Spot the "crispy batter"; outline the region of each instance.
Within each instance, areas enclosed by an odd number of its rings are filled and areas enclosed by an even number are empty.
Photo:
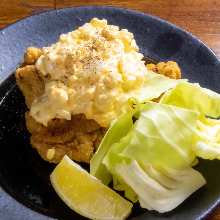
[[[65,127],[65,123],[61,122],[61,128],[56,127],[54,130],[54,126],[47,128],[36,122],[26,112],[26,121],[28,129],[32,126],[31,129],[35,128],[37,129],[32,131],[31,142],[32,146],[37,149],[42,158],[46,160],[54,163],[58,163],[66,154],[71,158],[77,161],[89,162],[91,157],[92,156],[97,145],[102,138],[104,134],[104,129],[100,129],[95,123],[91,123],[90,120],[82,120],[78,118],[73,116],[71,121],[66,121],[67,123]],[[53,155],[50,157],[49,153],[53,148]],[[60,121],[56,121],[55,124],[58,125]],[[79,119],[78,124],[81,126],[77,126],[77,120]],[[76,131],[78,127],[80,130]],[[90,127],[88,131],[87,127]],[[68,122],[73,122],[72,124]],[[32,124],[33,121],[34,127]]]
[[[42,50],[38,48],[32,47],[28,47],[24,55],[24,65],[33,65],[42,54]]]
[[[181,77],[181,71],[179,66],[176,62],[172,61],[167,61],[169,62],[160,62],[157,64],[147,64],[147,67],[148,69],[158,73],[166,76],[170,78],[176,79],[180,79]]]
[[[65,147],[64,148],[64,144],[54,144],[42,143],[41,141],[35,140],[33,136],[31,138],[31,142],[32,146],[36,149],[42,158],[47,161],[54,163],[59,163],[65,154],[66,155],[67,155],[72,159],[79,162],[84,162],[89,163],[90,159],[93,154],[93,150],[94,150],[92,146],[93,142],[88,138],[86,142],[82,144],[78,144],[78,142],[73,142],[65,143]],[[51,150],[55,150],[52,156],[48,156]]]
[[[72,116],[71,120],[57,119],[52,120],[49,122],[47,127],[44,126],[33,119],[27,111],[26,113],[26,125],[30,133],[38,137],[43,137],[44,142],[53,143],[64,143],[70,141],[74,138],[76,133],[91,133],[96,131],[100,129],[100,126],[93,120],[87,120],[84,115],[76,115]]]
[[[25,115],[26,121],[26,126],[31,135],[31,140],[30,140],[32,147],[36,149],[42,158],[50,162],[57,163],[67,154],[73,160],[84,162],[89,162],[90,159],[102,138],[104,134],[104,129],[99,126],[94,120],[87,120],[84,115],[76,115],[72,116],[71,120],[55,119],[50,121],[46,127],[35,121],[27,111]],[[23,66],[17,69],[16,74],[16,81],[25,98],[26,104],[29,109],[35,98],[39,97],[44,92],[44,81],[36,69],[34,64],[41,53],[41,50],[37,48],[28,48],[25,54]]]
[[[34,65],[27,65],[17,69],[16,72],[15,77],[16,75],[16,80],[17,84],[22,92],[25,98],[25,101],[28,108],[30,108],[31,104],[34,100],[36,98],[43,94],[44,90],[44,83],[42,79],[38,73]]]
[[[32,134],[31,139],[31,143],[33,147],[37,149],[42,158],[46,160],[54,163],[58,163],[63,157],[66,154],[71,158],[77,161],[88,162],[93,154],[97,146],[102,138],[104,134],[104,129],[99,126],[95,121],[91,120],[87,120],[84,115],[76,115],[71,117],[73,118],[69,121],[60,119],[55,119],[49,122],[48,127],[44,127],[44,126],[37,122],[26,111],[26,125],[30,133]],[[48,156],[48,150],[50,153],[50,149],[53,149],[54,153],[53,153],[52,157]]]

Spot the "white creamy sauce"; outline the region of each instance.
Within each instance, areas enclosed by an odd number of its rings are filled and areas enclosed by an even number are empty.
[[[37,121],[45,125],[53,118],[61,118],[70,120],[72,114],[84,114],[89,119],[93,119],[102,126],[106,127],[120,114],[123,104],[126,103],[132,91],[141,88],[145,82],[147,70],[142,60],[143,56],[138,50],[133,34],[124,29],[120,30],[118,26],[108,25],[106,20],[101,20],[94,18],[88,23],[71,32],[61,35],[59,41],[49,47],[43,48],[43,54],[36,63],[36,67],[45,78],[45,90],[43,95],[35,100],[32,105],[30,111],[31,116]]]

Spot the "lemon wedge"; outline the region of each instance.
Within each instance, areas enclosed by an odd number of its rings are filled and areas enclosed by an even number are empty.
[[[91,175],[74,162],[66,155],[62,160],[56,167],[52,173],[50,177],[52,185],[57,193],[60,197],[70,208],[83,216],[91,219],[102,220],[119,220],[124,219],[128,216],[131,211],[132,207],[132,203],[131,203],[109,188],[103,184],[97,179]]]

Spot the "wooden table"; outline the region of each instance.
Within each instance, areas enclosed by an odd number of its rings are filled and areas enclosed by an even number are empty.
[[[114,6],[130,8],[138,10],[155,15],[174,23],[182,27],[197,36],[211,48],[212,48],[220,59],[220,0],[129,0],[110,0],[112,1],[104,0],[34,0],[0,0],[0,29],[15,21],[26,16],[38,13],[44,11],[56,8],[84,5],[94,5],[114,5]]]
[[[35,0],[0,0],[0,29],[24,17],[48,10],[65,7],[85,5],[110,5],[134,9],[161,17],[162,18],[180,26],[198,37],[208,45],[217,55],[220,59],[220,0],[155,0],[110,0],[112,1],[104,0]],[[210,219],[215,220],[220,220],[220,209],[219,207]]]

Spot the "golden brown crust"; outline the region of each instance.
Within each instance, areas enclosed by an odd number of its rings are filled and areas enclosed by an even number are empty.
[[[161,74],[173,79],[180,79],[181,77],[181,71],[179,66],[176,62],[172,61],[167,61],[169,62],[160,62],[157,64],[147,64],[147,67],[148,69],[160,74]]]
[[[46,127],[39,123],[34,120],[29,114],[29,112],[26,112],[26,125],[30,133],[32,134],[31,139],[31,143],[34,148],[36,148],[42,158],[50,162],[57,163],[62,159],[66,153],[71,159],[82,162],[89,162],[89,161],[98,145],[103,137],[104,133],[104,129],[99,126],[96,122],[92,120],[88,120],[82,115],[76,115],[71,117],[73,118],[69,121],[65,120],[57,119],[50,121],[48,127]],[[54,156],[48,158],[48,151],[53,148]]]
[[[30,116],[29,112],[26,112],[25,116],[26,120],[26,125],[29,131],[35,138],[36,139],[43,142],[51,144],[56,144],[56,143],[60,144],[70,142],[74,139],[79,135],[84,134],[91,134],[94,136],[95,133],[99,134],[102,129],[95,121],[91,120],[87,120],[84,115],[76,115],[72,116],[71,120],[55,119],[49,122],[48,126],[46,127],[41,124],[37,122]],[[96,142],[96,139],[92,140]]]
[[[15,75],[17,84],[22,92],[25,98],[25,101],[28,108],[30,108],[31,105],[35,98],[36,98],[43,94],[44,90],[44,83],[42,79],[38,73],[34,65],[27,65],[17,69]]]
[[[31,65],[35,64],[37,60],[42,54],[42,49],[37,48],[33,47],[28,47],[24,55],[24,65]]]
[[[78,132],[80,133],[74,133],[74,135],[72,139],[67,142],[61,143],[56,142],[54,143],[50,142],[42,141],[43,136],[32,135],[31,138],[31,143],[34,148],[36,148],[42,158],[50,162],[57,163],[62,159],[64,155],[67,155],[72,159],[76,161],[89,163],[90,160],[94,152],[94,144],[97,138],[98,134],[97,132],[89,133],[82,133]],[[50,158],[48,158],[48,151],[51,149],[55,150],[54,151],[54,155]]]

